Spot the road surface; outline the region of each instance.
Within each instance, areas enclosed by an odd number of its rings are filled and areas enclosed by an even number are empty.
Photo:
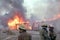
[[[17,40],[18,34],[20,34],[16,31],[13,32],[16,34],[12,35],[8,35],[7,33],[0,32],[0,40]],[[40,36],[38,31],[26,31],[32,35],[32,40],[40,40]],[[60,40],[60,34],[57,34],[57,40]]]

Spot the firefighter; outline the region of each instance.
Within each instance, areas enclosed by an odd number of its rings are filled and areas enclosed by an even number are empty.
[[[56,33],[54,31],[54,27],[50,26],[49,27],[49,36],[51,40],[56,40]]]
[[[40,36],[41,38],[39,39],[44,40],[49,40],[48,32],[47,29],[47,25],[43,25],[41,26],[42,28],[40,31]]]
[[[27,33],[25,28],[24,25],[22,25],[19,27],[19,31],[20,35],[18,36],[18,40],[31,40],[31,35],[28,33]]]

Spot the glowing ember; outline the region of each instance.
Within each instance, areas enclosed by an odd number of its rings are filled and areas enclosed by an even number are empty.
[[[24,22],[23,18],[18,16],[19,15],[16,15],[12,18],[14,19],[9,19],[8,21],[8,25],[11,30],[13,29],[17,29],[19,27],[17,26],[24,23]]]

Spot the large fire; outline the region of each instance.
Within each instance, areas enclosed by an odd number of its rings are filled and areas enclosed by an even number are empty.
[[[18,27],[17,26],[23,23],[24,23],[24,22],[23,18],[18,16],[19,15],[16,15],[12,18],[14,19],[9,19],[8,21],[8,25],[10,29],[17,29]]]
[[[18,16],[19,15],[16,15],[12,18],[14,19],[9,19],[8,21],[8,25],[10,30],[17,30],[21,24],[27,23],[25,25],[26,30],[27,29],[31,29],[33,28],[29,25],[29,21],[27,21],[25,22],[23,18]]]

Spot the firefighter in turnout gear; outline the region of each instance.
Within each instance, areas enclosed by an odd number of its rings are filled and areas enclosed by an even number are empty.
[[[42,28],[40,31],[40,39],[43,40],[49,40],[48,32],[47,29],[47,25],[43,25],[41,26]]]
[[[18,40],[31,40],[31,35],[28,33],[27,33],[25,28],[24,25],[20,25],[19,30],[20,35],[18,36]]]
[[[56,33],[54,31],[54,27],[50,26],[49,29],[49,36],[51,40],[56,40]]]

